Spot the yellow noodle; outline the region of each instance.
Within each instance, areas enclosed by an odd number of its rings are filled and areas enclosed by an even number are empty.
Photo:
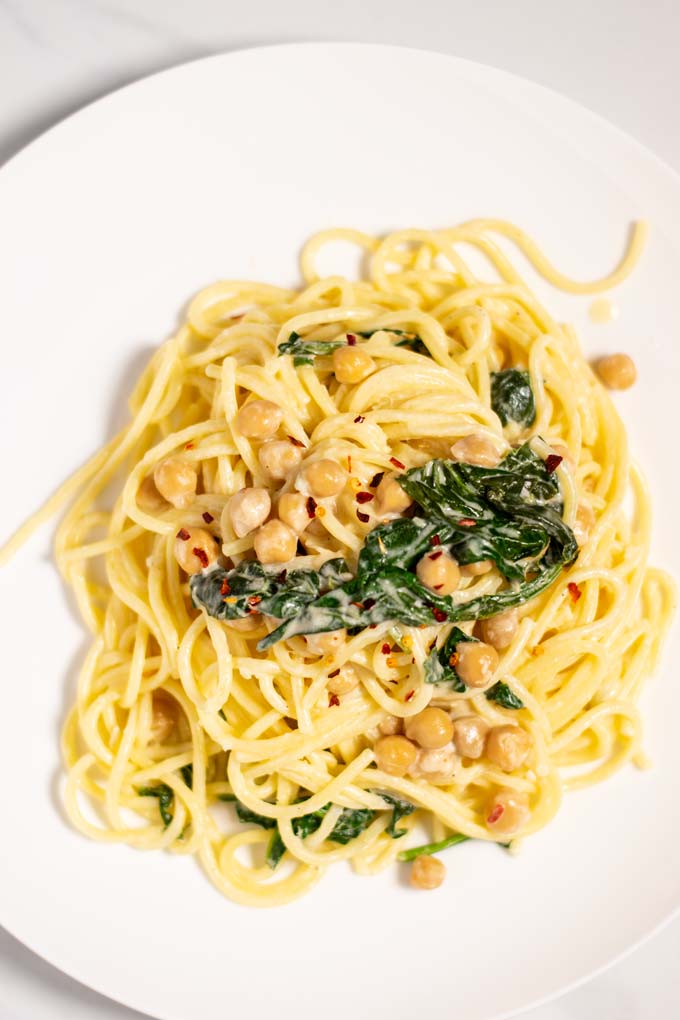
[[[423,823],[431,840],[456,832],[478,839],[496,839],[487,822],[489,802],[501,787],[527,797],[531,813],[518,836],[530,835],[554,818],[564,791],[600,781],[627,762],[646,766],[637,697],[656,664],[677,597],[668,575],[647,565],[651,526],[650,499],[638,469],[630,465],[625,430],[609,397],[591,373],[572,327],[559,325],[531,293],[509,254],[511,244],[551,284],[576,295],[602,291],[625,280],[640,257],[647,227],[636,223],[628,249],[616,270],[599,281],[579,283],[558,272],[534,242],[513,224],[483,218],[441,231],[403,230],[381,239],[348,229],[325,230],[306,243],[302,255],[303,288],[295,290],[236,280],[211,285],[192,300],[186,325],[155,353],[132,393],[132,422],[81,468],[0,550],[2,564],[50,514],[70,503],[57,532],[56,560],[94,637],[62,735],[67,811],[74,825],[91,838],[197,856],[219,891],[244,904],[273,907],[306,894],[336,861],[350,860],[360,874],[373,874],[390,864]],[[388,622],[347,637],[325,654],[315,654],[300,636],[258,652],[255,645],[273,625],[265,619],[248,631],[206,616],[191,606],[188,585],[173,556],[179,528],[210,527],[234,562],[253,553],[253,534],[238,538],[223,512],[231,495],[246,485],[270,487],[273,499],[294,489],[294,478],[273,485],[258,460],[258,442],[241,434],[234,422],[240,407],[250,398],[274,401],[284,412],[280,434],[304,444],[306,457],[333,459],[347,469],[348,483],[340,497],[319,499],[314,526],[305,532],[307,557],[296,557],[287,567],[318,566],[333,556],[345,556],[351,568],[377,515],[360,522],[353,497],[396,458],[410,468],[449,453],[450,445],[471,432],[494,441],[500,453],[522,440],[544,458],[558,444],[570,452],[558,469],[566,522],[573,525],[583,504],[595,514],[591,532],[576,561],[550,588],[520,611],[521,622],[497,672],[525,705],[512,713],[473,691],[458,693],[424,683],[424,662],[439,627],[414,628]],[[446,777],[396,776],[374,766],[378,725],[388,717],[409,718],[432,702],[453,715],[476,714],[491,727],[516,722],[531,736],[531,754],[524,766],[506,774],[486,758],[464,759]],[[364,347],[375,369],[357,385],[337,384],[330,356],[300,367],[276,350],[295,331],[314,341],[369,330]],[[531,429],[503,428],[490,405],[491,373],[512,364],[529,370],[537,416]],[[143,481],[168,456],[190,461],[201,479],[195,502],[188,508],[150,507],[137,497]],[[287,858],[276,872],[264,863],[271,831],[243,826],[221,799],[235,796],[279,830]],[[317,263],[326,245],[354,244],[368,274],[358,280],[322,276]],[[390,839],[385,804],[377,790],[407,798],[418,810],[400,824],[410,835]],[[332,840],[344,809],[374,811],[362,833],[344,845]],[[463,580],[457,600],[494,593],[503,580],[495,572]],[[359,678],[354,691],[329,698],[331,678],[350,664]],[[331,804],[315,832],[303,838],[295,819]],[[392,329],[418,334],[429,356],[396,344]],[[465,260],[471,245],[489,266],[488,279]],[[118,492],[111,506],[101,503],[105,490]],[[163,790],[168,825],[159,810]]]

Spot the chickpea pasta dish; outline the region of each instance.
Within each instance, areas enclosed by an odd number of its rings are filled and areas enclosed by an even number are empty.
[[[181,330],[157,350],[131,393],[131,421],[4,546],[4,561],[46,516],[69,504],[57,532],[55,559],[93,636],[63,733],[66,808],[73,825],[93,839],[196,856],[218,889],[237,902],[264,907],[286,903],[306,893],[334,862],[347,860],[363,875],[406,861],[414,888],[435,889],[446,876],[440,852],[465,840],[487,840],[511,849],[552,820],[566,791],[601,781],[627,762],[644,765],[637,695],[654,669],[676,603],[673,580],[647,563],[651,526],[649,497],[608,391],[634,383],[636,367],[626,354],[612,354],[590,369],[572,327],[554,321],[525,283],[508,255],[512,244],[553,286],[574,294],[601,293],[629,276],[643,249],[645,226],[636,224],[628,252],[611,276],[586,284],[560,274],[525,233],[503,220],[477,220],[437,231],[405,230],[380,238],[341,228],[317,234],[303,247],[301,290],[241,281],[218,282],[195,296]],[[367,269],[359,280],[318,274],[319,253],[337,240],[358,245]]]

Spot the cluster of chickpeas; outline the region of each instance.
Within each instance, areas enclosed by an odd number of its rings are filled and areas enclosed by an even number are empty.
[[[375,741],[374,750],[377,767],[388,774],[399,777],[408,776],[436,781],[450,780],[461,765],[462,759],[475,760],[485,757],[489,762],[505,772],[513,772],[525,765],[531,753],[532,741],[530,734],[519,725],[509,724],[491,726],[482,718],[473,714],[455,717],[442,708],[428,706],[415,716],[402,720],[390,715],[378,726],[382,735]],[[504,811],[495,817],[491,809],[487,826],[498,834],[507,835],[517,830],[525,820],[525,816],[515,811]]]

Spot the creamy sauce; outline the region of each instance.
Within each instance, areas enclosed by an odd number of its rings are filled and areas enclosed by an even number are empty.
[[[589,308],[589,315],[591,320],[595,323],[600,324],[604,324],[617,318],[619,311],[618,307],[608,298],[598,298],[592,302]]]

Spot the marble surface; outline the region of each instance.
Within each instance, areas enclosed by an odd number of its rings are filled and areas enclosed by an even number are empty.
[[[375,41],[435,49],[492,65],[525,76],[577,100],[630,133],[680,171],[680,133],[677,129],[677,94],[680,81],[676,44],[680,35],[680,5],[674,0],[598,0],[597,5],[588,0],[514,0],[513,4],[479,0],[473,5],[457,0],[348,0],[332,5],[320,0],[264,0],[250,4],[221,0],[0,0],[0,163],[60,119],[111,90],[157,70],[212,53],[256,45],[301,40]],[[624,960],[580,988],[523,1015],[532,1020],[653,1020],[680,1016],[680,985],[674,977],[680,948],[680,918]],[[0,929],[0,1020],[131,1020],[142,1015],[110,1002],[54,970]]]

